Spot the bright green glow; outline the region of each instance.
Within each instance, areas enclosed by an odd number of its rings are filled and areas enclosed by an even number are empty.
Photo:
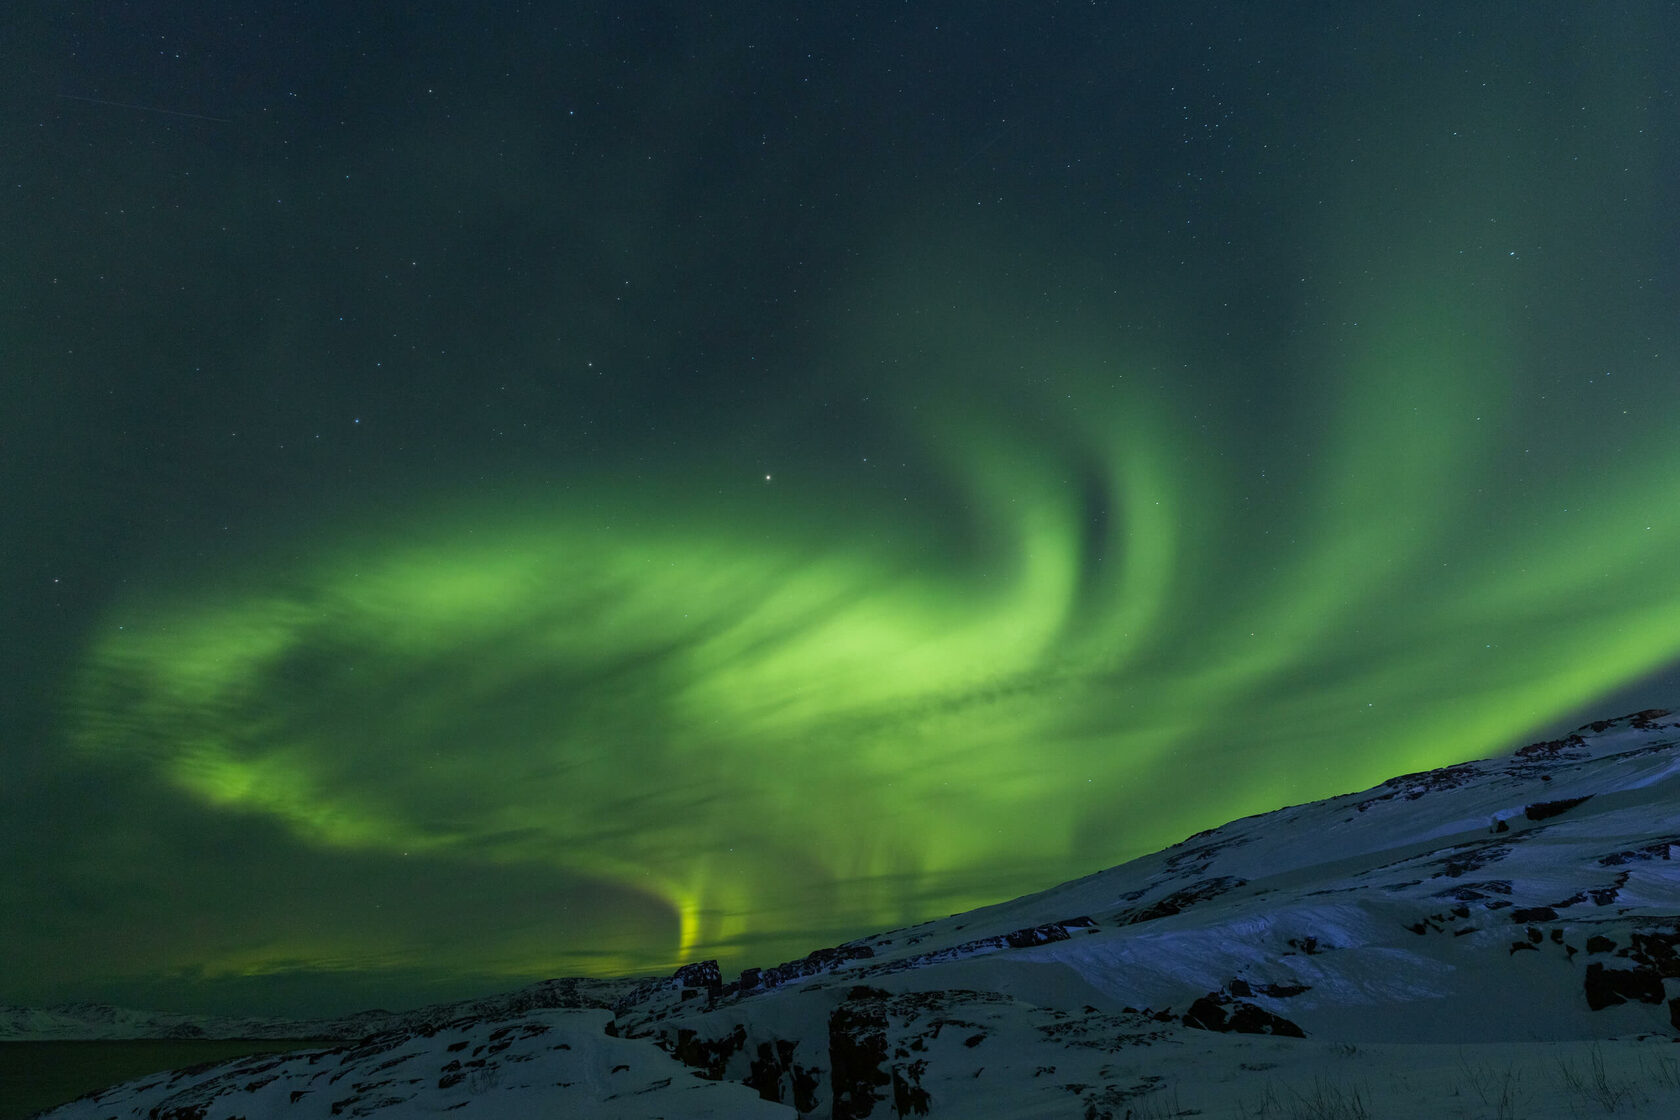
[[[703,955],[763,960],[850,932],[958,910],[1107,865],[1231,817],[1486,751],[1680,653],[1680,519],[1673,504],[1680,452],[1648,437],[1583,479],[1568,471],[1517,487],[1488,464],[1510,415],[1498,347],[1428,306],[1398,306],[1372,320],[1333,375],[1333,414],[1303,488],[1256,518],[1226,496],[1245,467],[1216,449],[1111,342],[1071,346],[1060,333],[949,358],[969,370],[1049,367],[1102,389],[1030,420],[982,404],[949,409],[924,431],[967,498],[943,516],[965,531],[942,537],[887,507],[837,521],[817,488],[769,487],[724,501],[713,486],[667,487],[656,498],[598,485],[583,502],[441,507],[429,518],[346,534],[301,566],[243,574],[238,583],[129,603],[88,659],[77,693],[78,745],[94,757],[138,760],[205,805],[264,815],[323,848],[559,869],[661,897],[673,914],[665,961],[564,941],[501,951],[502,968],[541,971],[558,956],[594,951],[595,969],[645,966]],[[210,967],[255,974],[275,966],[261,951],[238,949]],[[354,954],[329,937],[312,950],[323,962]]]
[[[855,306],[918,308],[917,317],[844,318],[839,367],[876,368],[884,355],[917,355],[892,411],[954,498],[940,507],[858,499],[834,479],[659,478],[654,493],[615,480],[490,504],[438,498],[405,519],[321,529],[297,561],[257,566],[216,587],[159,588],[120,607],[88,655],[72,696],[76,746],[92,759],[143,768],[206,807],[259,817],[322,849],[459,867],[542,868],[661,899],[671,915],[663,949],[650,952],[550,936],[476,947],[466,966],[541,973],[587,956],[594,971],[652,966],[702,955],[758,963],[852,934],[1008,897],[1111,864],[1234,817],[1491,751],[1680,655],[1680,454],[1674,414],[1583,421],[1578,389],[1541,397],[1532,383],[1577,376],[1519,357],[1504,325],[1523,301],[1514,274],[1454,262],[1486,223],[1370,240],[1395,252],[1324,252],[1359,267],[1320,286],[1338,299],[1293,368],[1273,353],[1235,374],[1203,371],[1193,338],[1146,353],[1099,313],[1033,312],[1034,294],[987,288],[989,262],[1025,259],[990,232],[977,257],[942,256],[923,233],[920,271],[893,261]],[[394,935],[382,948],[331,930],[196,960],[212,971],[259,974],[296,959],[324,968],[407,967],[423,954]],[[1354,245],[1395,168],[1376,167],[1335,242]],[[1243,391],[1284,386],[1284,403],[1252,416]],[[1097,276],[1068,292],[1107,289]]]

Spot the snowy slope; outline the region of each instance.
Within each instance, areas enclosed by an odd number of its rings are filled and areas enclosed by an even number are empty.
[[[694,1078],[650,1041],[610,1037],[604,1030],[612,1015],[608,1011],[544,1010],[502,1021],[468,1017],[421,1030],[391,1032],[331,1049],[249,1057],[203,1070],[159,1074],[91,1096],[50,1116],[168,1116],[182,1119],[214,1116],[363,1117],[408,1118],[445,1112],[464,1117],[676,1115],[686,1117],[791,1118],[791,1110],[764,1101],[744,1086]]]
[[[0,1041],[204,1038],[311,1037],[306,1035],[264,1033],[276,1024],[271,1020],[214,1018],[142,1011],[95,1003],[75,1003],[46,1008],[30,1008],[0,1003]]]
[[[1645,711],[1498,759],[1397,778],[1372,790],[1236,821],[1143,859],[1009,903],[866,938],[726,982],[709,963],[689,965],[667,980],[538,989],[423,1015],[353,1049],[249,1060],[253,1066],[126,1086],[50,1114],[54,1117],[410,1116],[457,1110],[483,1115],[662,1116],[736,1115],[1024,1117],[1277,1116],[1680,1116],[1680,717]],[[574,1009],[596,1001],[611,1011],[537,1010],[564,989]]]
[[[1680,877],[1671,856],[1680,844],[1680,719],[1649,713],[1582,729],[1597,734],[1527,747],[1513,756],[1394,779],[1373,790],[1233,822],[1150,857],[1012,903],[861,941],[873,956],[845,971],[878,984],[909,966],[921,987],[941,973],[974,974],[979,951],[960,946],[1055,920],[1090,919],[1044,946],[986,953],[988,985],[1030,995],[1036,986],[1076,983],[1100,1006],[1177,1007],[1216,992],[1239,997],[1312,1033],[1359,1041],[1481,1041],[1606,1037],[1631,1031],[1674,1031],[1679,1011],[1660,990],[1674,968]]]

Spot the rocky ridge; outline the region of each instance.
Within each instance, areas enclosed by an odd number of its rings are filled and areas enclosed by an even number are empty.
[[[1581,1046],[1611,1047],[1611,1068],[1656,1070],[1627,1093],[1663,1116],[1680,1109],[1680,829],[1680,717],[1647,710],[1498,758],[1397,777],[1371,790],[1235,821],[1145,858],[1008,903],[869,937],[726,980],[712,961],[689,964],[667,978],[630,982],[557,981],[494,999],[386,1018],[358,1044],[122,1087],[50,1114],[57,1120],[86,1117],[410,1116],[445,1111],[500,1115],[538,1101],[576,1115],[1023,1116],[1181,1115],[1188,1096],[1202,1115],[1248,1115],[1282,1070],[1318,1070],[1344,1052],[1404,1053],[1409,1086],[1428,1079],[1442,1041],[1488,1053],[1573,1055]],[[1568,1115],[1563,1081],[1554,1099],[1530,1100],[1526,1116]]]

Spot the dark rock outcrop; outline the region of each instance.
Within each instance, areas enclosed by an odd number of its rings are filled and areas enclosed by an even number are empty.
[[[722,1080],[731,1057],[745,1049],[747,1038],[745,1026],[737,1025],[730,1034],[720,1039],[704,1039],[693,1029],[679,1029],[673,1052],[674,1056],[686,1066],[696,1070],[707,1080]]]
[[[1217,897],[1245,884],[1246,880],[1231,876],[1220,876],[1199,881],[1185,888],[1167,895],[1150,905],[1126,917],[1125,923],[1129,925],[1145,922],[1180,913],[1194,905]]]
[[[1304,1031],[1295,1023],[1244,1000],[1234,999],[1222,993],[1211,993],[1196,1000],[1181,1019],[1184,1025],[1191,1028],[1223,1033],[1270,1034],[1301,1038],[1305,1037]]]
[[[812,1112],[817,1108],[817,1091],[822,1081],[816,1070],[798,1065],[794,1060],[799,1044],[796,1040],[775,1039],[759,1043],[756,1057],[751,1061],[745,1083],[757,1091],[762,1099],[790,1104],[801,1114]]]
[[[1517,757],[1529,760],[1555,760],[1579,757],[1586,753],[1586,743],[1580,734],[1572,734],[1562,739],[1537,742],[1526,746],[1515,752]]]
[[[832,1012],[829,1019],[829,1056],[833,1120],[861,1120],[871,1115],[877,1102],[886,1099],[878,1090],[894,1082],[888,1068],[887,1020],[884,1003],[873,995],[861,999],[852,999]]]
[[[1588,965],[1584,979],[1584,989],[1589,1008],[1594,1011],[1631,1001],[1655,1004],[1663,1003],[1664,993],[1661,977],[1652,968],[1610,969],[1596,962]]]
[[[819,950],[797,960],[766,968],[746,968],[737,980],[723,987],[722,992],[726,995],[742,994],[775,988],[792,981],[835,971],[849,962],[873,958],[876,952],[869,945],[855,943]]]
[[[673,979],[681,990],[683,999],[691,998],[703,992],[709,999],[715,1000],[721,993],[723,985],[721,973],[716,960],[705,960],[684,965],[675,972]]]
[[[1534,803],[1525,807],[1524,814],[1528,820],[1537,821],[1560,815],[1590,800],[1592,795]]]

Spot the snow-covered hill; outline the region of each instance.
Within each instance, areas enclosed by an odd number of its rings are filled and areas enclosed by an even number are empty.
[[[365,1021],[384,1033],[336,1049],[263,1058],[125,1085],[49,1114],[56,1120],[100,1117],[289,1117],[462,1115],[948,1117],[1519,1117],[1680,1116],[1680,717],[1649,710],[1495,759],[1394,779],[1372,790],[1236,821],[1146,858],[1009,903],[862,939],[726,982],[711,963],[688,965],[664,981],[555,982],[474,1004]]]
[[[0,1003],[0,1041],[290,1037],[312,1037],[308,1035],[269,1034],[264,1032],[276,1025],[273,1020],[223,1019],[141,1011],[96,1003],[72,1003],[39,1009]]]
[[[462,1002],[430,1006],[404,1012],[370,1010],[332,1019],[221,1018],[119,1008],[97,1003],[74,1003],[39,1009],[0,1004],[0,1041],[179,1039],[326,1039],[356,1041],[378,1033],[422,1030],[437,1023],[467,1018],[504,1019],[529,1011],[551,1009],[608,1008],[646,981],[572,978],[547,981],[513,992]]]

